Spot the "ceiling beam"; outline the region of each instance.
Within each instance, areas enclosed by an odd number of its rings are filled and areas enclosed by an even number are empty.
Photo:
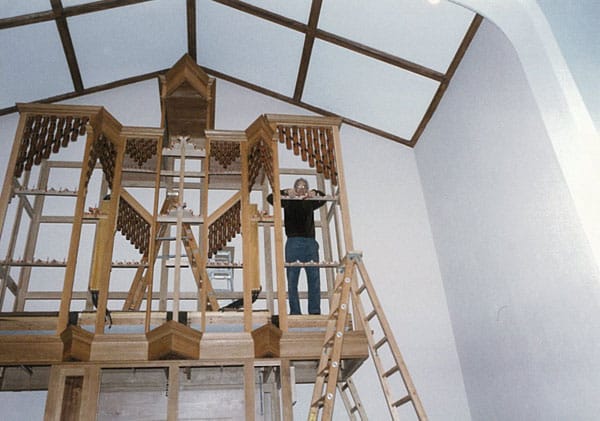
[[[313,0],[312,2],[308,26],[305,36],[304,44],[294,92],[294,100],[301,101],[311,56],[316,32],[322,4],[322,0]]]
[[[196,34],[197,30],[196,25],[196,0],[187,0],[186,16],[187,18],[187,31],[188,53],[197,63],[197,39]]]
[[[76,92],[80,92],[84,90],[82,79],[77,60],[72,40],[66,19],[63,15],[63,8],[61,0],[50,0],[55,17],[55,21],[69,69],[74,88]]]
[[[400,68],[437,81],[442,81],[444,74],[401,58],[362,44],[347,39],[319,29],[315,28],[314,38],[329,42],[336,45]],[[232,0],[212,0],[215,2],[277,24],[300,32],[307,36],[311,30],[309,20],[309,25],[304,24],[294,20],[240,1]],[[311,6],[311,17],[313,12]]]
[[[70,17],[129,5],[146,2],[152,0],[102,0],[94,2],[65,8],[62,9],[62,16],[66,17]],[[37,23],[55,20],[57,16],[54,10],[44,11],[7,18],[0,19],[0,30],[15,27]]]
[[[420,123],[412,137],[410,142],[410,146],[414,146],[417,142],[431,119],[439,104],[457,69],[477,31],[483,19],[483,16],[477,14],[473,19],[453,59],[448,68],[443,80],[440,84],[433,98]]]
[[[159,75],[164,74],[170,69],[163,69],[161,70],[152,72],[127,78],[97,86],[86,88],[79,92],[74,91],[72,92],[33,101],[37,103],[54,103],[94,93],[116,88],[135,83],[151,79],[156,77]],[[18,107],[14,106],[0,109],[0,116],[7,115],[16,112]]]

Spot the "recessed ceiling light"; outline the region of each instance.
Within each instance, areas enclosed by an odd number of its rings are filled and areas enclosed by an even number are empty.
[[[429,3],[435,5],[439,4],[441,0],[428,0]]]

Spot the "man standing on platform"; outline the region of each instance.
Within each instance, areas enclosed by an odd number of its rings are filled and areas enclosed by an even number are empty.
[[[299,262],[304,263],[319,263],[319,245],[315,238],[314,211],[326,203],[322,200],[306,200],[315,198],[319,196],[326,196],[323,192],[309,188],[308,180],[299,177],[294,183],[294,188],[281,190],[281,204],[284,210],[284,222],[287,239],[285,247],[285,259],[287,263]],[[320,314],[320,269],[316,266],[305,267],[308,287],[308,314]],[[288,295],[291,316],[301,314],[298,292],[298,282],[301,268],[297,266],[288,266],[286,270],[288,285]],[[267,198],[268,203],[273,204],[273,197],[271,193]]]

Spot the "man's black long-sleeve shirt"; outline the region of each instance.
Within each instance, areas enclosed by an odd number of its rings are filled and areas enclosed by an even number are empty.
[[[315,238],[314,210],[327,203],[322,200],[304,200],[300,198],[296,199],[284,199],[287,195],[287,190],[281,190],[281,203],[284,210],[284,220],[285,232],[287,237],[304,237]],[[273,202],[273,195],[269,194],[267,200],[272,206]],[[323,192],[316,190],[312,190],[319,196],[326,196]]]

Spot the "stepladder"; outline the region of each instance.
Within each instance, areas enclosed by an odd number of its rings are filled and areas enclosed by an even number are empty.
[[[345,262],[338,274],[330,303],[330,313],[323,346],[323,351],[319,363],[308,420],[332,420],[336,388],[342,399],[350,420],[368,420],[367,415],[359,398],[357,388],[350,377],[344,380],[338,379],[341,352],[343,344],[344,330],[351,303],[355,313],[356,328],[364,328],[367,339],[369,351],[373,361],[391,419],[402,420],[399,409],[412,413],[409,419],[428,420],[427,416],[400,351],[391,328],[370,279],[360,253],[352,252],[346,257]]]
[[[354,278],[352,283],[351,294],[355,309],[358,314],[358,319],[362,324],[367,337],[370,352],[383,392],[390,415],[392,420],[400,420],[399,408],[404,408],[420,421],[428,420],[426,413],[396,341],[392,330],[383,310],[363,261],[360,257],[355,265],[359,276]],[[412,410],[404,406],[411,403]]]

